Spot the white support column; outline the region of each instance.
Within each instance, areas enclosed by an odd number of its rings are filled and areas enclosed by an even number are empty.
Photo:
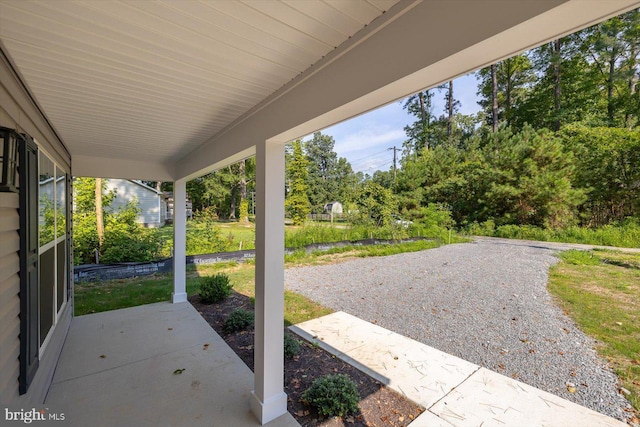
[[[285,161],[283,144],[266,142],[256,146],[256,229],[255,296],[254,387],[250,401],[251,410],[263,425],[287,412],[287,396],[283,389],[284,357],[283,343],[284,335],[284,173]]]
[[[173,263],[174,277],[174,290],[172,294],[172,303],[187,302],[186,285],[186,180],[179,180],[174,182],[173,195],[174,200],[173,207],[174,245]]]

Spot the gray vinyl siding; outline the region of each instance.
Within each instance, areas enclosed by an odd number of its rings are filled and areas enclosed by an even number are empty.
[[[111,205],[111,209],[116,210],[130,202],[136,200],[140,211],[137,222],[147,227],[158,227],[162,225],[161,221],[160,206],[160,196],[155,190],[129,180],[119,179],[108,179],[106,185],[109,190],[116,190],[117,194]]]
[[[15,193],[0,193],[0,403],[11,402],[25,405],[30,404],[43,403],[49,388],[73,315],[73,292],[60,316],[45,352],[40,355],[39,367],[27,393],[19,396],[20,315],[19,236],[19,195]],[[36,142],[41,150],[45,151],[68,174],[71,169],[71,159],[68,152],[46,120],[42,115],[6,60],[4,54],[0,51],[0,125],[30,135]]]
[[[72,303],[67,304],[55,328],[53,335],[45,352],[41,355],[39,369],[26,395],[19,396],[20,304],[19,251],[20,247],[19,234],[19,196],[15,193],[0,193],[0,326],[0,384],[0,403],[10,403],[33,404],[42,403],[46,397],[65,338],[71,321],[73,309]]]
[[[19,215],[18,211],[19,203],[19,195],[14,193],[0,193],[0,325],[3,325],[0,329],[0,397],[3,402],[14,401],[18,396],[19,358],[20,308],[19,292],[20,288],[19,267]]]

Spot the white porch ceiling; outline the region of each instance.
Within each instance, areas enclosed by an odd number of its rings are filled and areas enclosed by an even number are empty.
[[[639,0],[120,0],[0,0],[0,43],[71,154],[73,173],[78,175],[169,180],[196,176],[249,155],[266,139],[288,141],[372,109],[639,6]]]
[[[178,160],[323,57],[391,7],[397,0],[330,0],[316,1],[294,0],[199,1],[187,0],[143,1],[0,0],[0,37],[9,54],[47,116],[72,154],[119,159],[137,159],[155,163],[165,163]]]

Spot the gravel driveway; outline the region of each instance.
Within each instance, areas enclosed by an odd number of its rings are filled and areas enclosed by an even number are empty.
[[[606,366],[593,349],[595,342],[580,331],[553,301],[546,288],[549,268],[559,260],[553,255],[564,246],[557,244],[522,242],[497,239],[478,239],[474,243],[456,244],[419,252],[382,257],[363,258],[331,265],[292,268],[285,271],[286,287],[335,310],[341,310],[451,354],[621,420],[626,420],[624,409],[630,405],[617,391],[617,378]],[[573,383],[577,390],[570,394],[566,383]]]

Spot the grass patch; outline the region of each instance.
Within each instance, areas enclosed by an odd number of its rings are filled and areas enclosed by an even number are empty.
[[[592,252],[588,251],[574,250],[569,250],[564,252],[560,254],[561,259],[568,264],[575,265],[597,265],[601,264],[602,260]]]
[[[335,225],[310,223],[300,227],[285,227],[285,246],[289,248],[303,248],[308,245],[318,243],[337,242],[346,241],[353,242],[368,239],[393,240],[400,240],[412,237],[424,237],[438,239],[446,242],[450,238],[452,243],[460,238],[448,229],[437,225],[429,226],[418,224],[413,224],[408,227],[404,227],[400,225],[389,225],[382,227],[359,225]]]
[[[173,289],[173,280],[171,275],[160,275],[140,279],[118,280],[96,283],[76,283],[75,288],[75,312],[76,316],[166,301],[170,300]],[[251,298],[255,298],[254,265],[250,264],[240,264],[219,266],[215,265],[201,265],[189,268],[187,283],[187,294],[190,296],[199,292],[198,277],[224,272],[228,275],[235,291]],[[322,306],[303,296],[289,291],[285,291],[285,322],[287,326],[329,314],[333,311]]]
[[[170,300],[173,289],[172,276],[159,275],[142,278],[117,280],[93,283],[76,283],[74,290],[74,307],[76,316],[124,308]],[[187,291],[197,289],[197,285],[193,279],[188,279],[187,284]]]
[[[602,250],[593,252],[575,251],[566,251],[561,256],[563,260],[550,271],[549,290],[557,299],[562,307],[576,322],[583,331],[599,341],[598,351],[612,366],[624,387],[632,393],[627,397],[636,410],[640,410],[640,254],[633,254]]]
[[[442,242],[437,239],[432,240],[418,240],[418,241],[384,245],[347,246],[331,248],[324,251],[314,251],[308,254],[305,249],[297,249],[293,253],[285,255],[285,261],[287,265],[319,265],[333,263],[351,258],[360,257],[387,256],[401,253],[412,252],[431,249],[441,246]],[[456,237],[453,243],[465,242],[469,240]]]
[[[222,235],[232,242],[230,250],[244,250],[255,249],[255,226],[253,223],[243,224],[236,222],[220,222],[218,225],[220,228]]]
[[[408,252],[414,252],[438,247],[442,244],[436,240],[420,240],[413,242],[408,242],[391,245],[378,245],[361,247],[363,248],[357,252],[359,257],[381,256],[385,256]]]
[[[471,235],[477,235],[518,239],[598,245],[602,246],[625,247],[633,248],[640,247],[640,221],[630,219],[619,224],[612,224],[597,228],[578,227],[574,226],[561,229],[549,229],[531,226],[507,225],[496,227],[492,220],[480,224],[474,223],[467,227],[466,232]]]

